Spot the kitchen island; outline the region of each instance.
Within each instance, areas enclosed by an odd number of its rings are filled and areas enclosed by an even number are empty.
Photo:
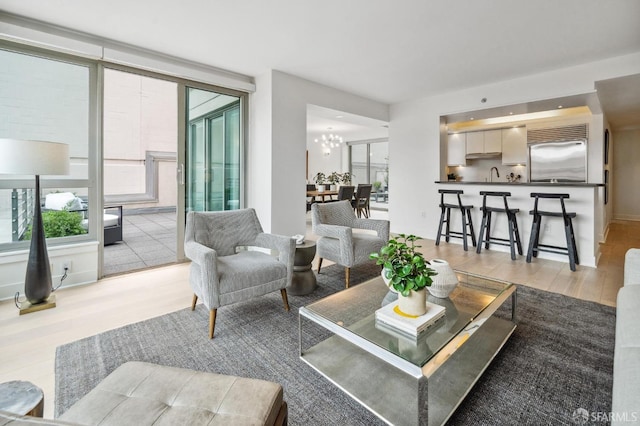
[[[477,238],[482,218],[482,198],[479,191],[493,191],[510,192],[511,196],[508,200],[510,208],[517,208],[521,211],[516,215],[523,247],[523,255],[517,261],[525,261],[533,217],[529,213],[533,208],[533,198],[529,195],[534,192],[551,193],[568,193],[571,199],[565,201],[567,211],[578,214],[573,222],[580,265],[585,266],[596,267],[599,256],[599,242],[603,240],[604,184],[594,183],[580,183],[562,182],[558,183],[542,182],[495,182],[435,181],[439,189],[452,189],[464,191],[463,203],[475,206],[471,212]],[[566,242],[562,218],[544,217],[540,237],[541,243],[549,245],[566,246]],[[508,236],[508,223],[505,215],[493,215],[491,227],[492,236],[504,237]],[[540,210],[560,211],[560,203],[556,200],[541,200],[539,206]],[[538,257],[560,261],[568,263],[568,256],[554,253],[540,252]],[[460,212],[452,210],[451,217],[452,229],[458,229],[461,221]],[[507,246],[491,245],[490,250],[509,251]],[[487,201],[496,202],[495,197]],[[454,238],[453,243],[460,240]]]

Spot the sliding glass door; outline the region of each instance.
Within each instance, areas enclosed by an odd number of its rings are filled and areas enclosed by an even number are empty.
[[[215,211],[240,209],[241,189],[241,103],[239,97],[188,87],[186,95],[187,116],[188,114],[186,157],[186,186],[185,191],[186,211]]]

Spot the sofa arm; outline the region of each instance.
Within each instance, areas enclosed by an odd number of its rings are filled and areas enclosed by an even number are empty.
[[[624,285],[640,285],[640,249],[632,248],[627,251],[625,255],[624,270]]]

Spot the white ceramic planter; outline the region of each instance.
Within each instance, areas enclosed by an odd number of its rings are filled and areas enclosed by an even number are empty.
[[[430,268],[435,270],[438,274],[432,277],[433,282],[429,288],[429,293],[438,298],[447,298],[456,287],[458,284],[457,276],[447,261],[440,259],[430,260]]]
[[[398,294],[398,308],[404,313],[408,315],[417,316],[423,315],[427,312],[426,303],[427,292],[423,290],[415,291],[411,290],[409,296],[406,297],[399,293]]]

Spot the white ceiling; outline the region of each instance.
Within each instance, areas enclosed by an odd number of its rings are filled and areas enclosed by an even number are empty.
[[[251,76],[257,76],[276,69],[385,103],[392,103],[513,78],[640,51],[640,0],[604,0],[404,0],[397,2],[381,0],[326,0],[315,2],[295,0],[181,0],[47,0],[0,0],[0,10]]]
[[[343,137],[346,142],[388,138],[388,123],[382,121],[347,113],[313,105],[308,105],[307,110],[307,143],[312,142],[316,138],[320,138],[322,134],[328,135],[333,134]]]

